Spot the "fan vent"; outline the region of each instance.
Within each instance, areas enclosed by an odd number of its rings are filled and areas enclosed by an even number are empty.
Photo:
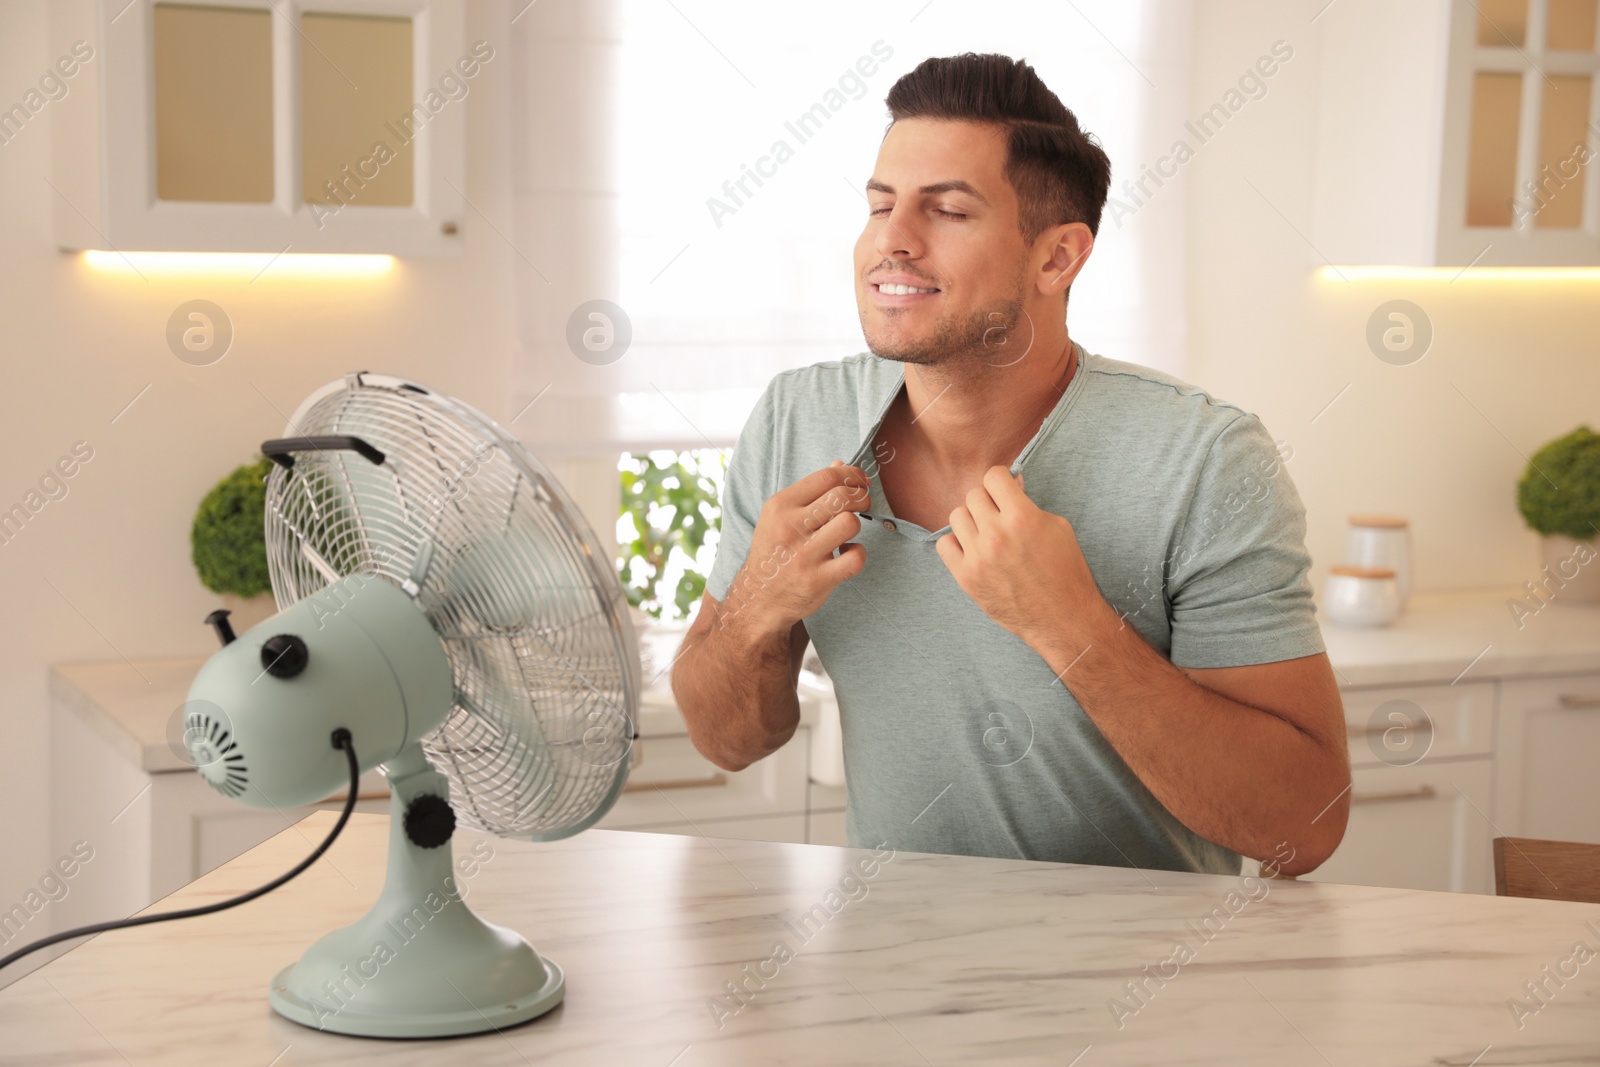
[[[184,742],[194,766],[212,787],[229,798],[236,798],[243,794],[249,779],[243,753],[226,724],[208,711],[192,710],[185,716],[184,731]]]

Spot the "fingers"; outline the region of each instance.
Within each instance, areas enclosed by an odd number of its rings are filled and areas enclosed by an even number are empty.
[[[841,511],[833,516],[802,543],[798,553],[803,558],[818,563],[830,559],[835,549],[840,549],[861,531],[861,521],[855,513],[850,511]]]
[[[855,528],[859,530],[859,521],[855,513],[864,505],[853,500],[850,489],[843,487],[835,487],[805,508],[788,512],[781,521],[788,528],[789,536],[802,543],[809,542],[824,528],[840,516],[846,515],[855,520]]]
[[[978,527],[969,509],[965,507],[954,509],[950,516],[951,531],[959,545],[965,550],[975,546],[979,535]]]
[[[991,499],[1002,511],[1030,502],[1022,489],[1020,473],[1013,478],[1008,468],[996,465],[987,470],[981,484]]]
[[[980,484],[969,491],[966,497],[966,510],[979,528],[983,528],[1000,516],[1000,509],[985,485]]]
[[[837,461],[833,465],[814,472],[774,494],[772,500],[781,508],[805,509],[836,489],[848,499],[854,510],[865,510],[870,497],[868,478],[860,468]]]
[[[860,573],[865,565],[865,547],[858,543],[848,543],[840,546],[838,557],[823,562],[817,570],[831,588]]]

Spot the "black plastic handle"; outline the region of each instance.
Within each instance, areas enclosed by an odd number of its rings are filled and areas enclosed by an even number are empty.
[[[261,452],[288,471],[293,469],[295,452],[331,450],[352,450],[360,454],[376,465],[381,465],[385,460],[384,453],[364,440],[355,436],[325,435],[269,440],[262,443]]]

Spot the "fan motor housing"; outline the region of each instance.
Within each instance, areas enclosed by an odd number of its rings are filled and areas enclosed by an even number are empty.
[[[185,732],[198,771],[220,792],[248,806],[283,809],[313,803],[350,784],[347,757],[331,745],[331,733],[340,726],[350,730],[362,771],[386,761],[438,725],[452,707],[454,688],[450,664],[431,623],[409,595],[380,575],[351,574],[255,626],[211,656],[198,673],[189,691],[190,706],[208,708],[206,727]],[[268,670],[263,664],[282,663],[285,648],[295,648],[298,671]]]

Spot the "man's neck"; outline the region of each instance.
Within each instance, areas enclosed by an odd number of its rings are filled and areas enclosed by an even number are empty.
[[[918,452],[933,469],[956,475],[979,471],[995,465],[1008,466],[1037,431],[1078,371],[1075,349],[1064,327],[1050,338],[1038,337],[1028,355],[1007,366],[969,361],[955,366],[906,364],[904,397],[897,401],[897,445]],[[1035,358],[1042,352],[1052,353],[1048,358]]]

